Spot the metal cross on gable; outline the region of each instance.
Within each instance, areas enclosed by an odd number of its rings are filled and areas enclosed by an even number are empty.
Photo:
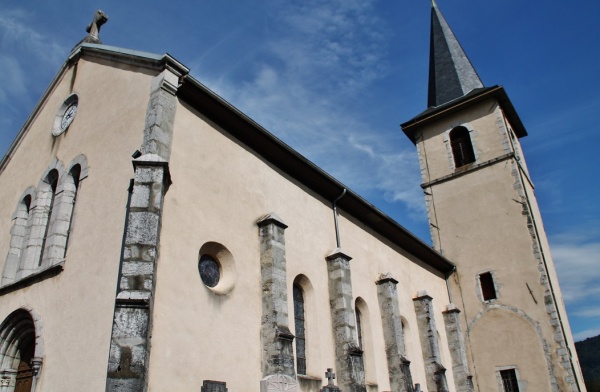
[[[328,386],[334,386],[333,381],[334,378],[335,380],[335,373],[333,373],[333,369],[332,368],[328,368],[326,373],[325,374],[328,380]]]

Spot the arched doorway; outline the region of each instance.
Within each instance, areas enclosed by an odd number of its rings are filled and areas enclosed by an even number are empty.
[[[7,392],[29,392],[34,391],[37,377],[41,368],[41,358],[36,357],[36,348],[38,341],[34,321],[30,313],[24,309],[18,309],[12,313],[4,320],[0,326],[0,382]]]
[[[15,392],[30,392],[33,381],[33,365],[32,360],[34,356],[35,346],[34,340],[30,340],[25,342],[19,342],[17,350],[19,354],[19,364],[17,369],[15,387]]]

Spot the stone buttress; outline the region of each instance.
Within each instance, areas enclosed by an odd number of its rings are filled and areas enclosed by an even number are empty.
[[[142,149],[143,155],[137,157],[133,162],[135,176],[130,186],[124,237],[116,297],[108,363],[106,391],[140,391],[147,390],[147,375],[149,367],[150,341],[152,325],[152,312],[160,236],[160,230],[164,196],[170,183],[168,162],[177,100],[175,95],[180,74],[177,70],[169,67],[153,79],[147,112]]]
[[[449,304],[443,314],[444,322],[453,366],[452,368],[454,377],[455,385],[457,392],[474,392],[474,387],[467,360],[465,338],[461,328],[460,319],[460,310],[453,304]]]
[[[366,392],[363,353],[356,342],[356,332],[355,317],[353,309],[353,298],[351,280],[350,263],[351,258],[337,249],[333,253],[326,257],[329,281],[329,292],[335,348],[336,365],[338,378],[338,387],[345,392]]]
[[[414,304],[416,313],[421,346],[423,351],[423,359],[425,364],[425,368],[427,387],[429,391],[446,392],[449,390],[445,374],[446,369],[441,363],[441,357],[433,306],[432,297],[422,290],[414,300]]]
[[[260,263],[261,269],[262,301],[261,337],[262,349],[262,369],[263,377],[279,374],[295,378],[293,347],[294,335],[290,332],[288,322],[287,278],[285,252],[285,241],[284,232],[287,226],[275,213],[270,213],[260,219],[257,223],[259,228],[260,246]]]
[[[406,356],[400,310],[398,300],[398,295],[396,286],[398,282],[389,274],[381,274],[377,283],[378,298],[382,317],[382,322],[388,367],[391,391],[394,392],[414,392],[411,372],[410,371],[410,362]]]

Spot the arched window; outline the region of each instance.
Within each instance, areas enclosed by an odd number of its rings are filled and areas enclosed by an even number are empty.
[[[401,317],[400,323],[401,321],[402,337],[402,345],[401,349],[404,354],[404,355],[408,357],[407,349],[408,345],[407,338],[407,324],[404,318],[405,317]]]
[[[361,313],[357,305],[355,308],[356,327],[357,331],[357,335],[358,345],[360,349],[364,351],[363,346],[363,337],[362,324],[362,320]]]
[[[40,223],[44,223],[44,235],[42,239],[42,244],[41,249],[44,250],[46,245],[47,240],[50,234],[50,228],[54,219],[54,211],[59,175],[57,170],[53,169],[49,173],[46,180],[49,186],[44,188],[42,197],[39,201],[41,219]],[[38,267],[42,265],[43,257],[43,252],[41,252],[38,261]]]
[[[306,332],[305,323],[305,309],[304,294],[302,288],[297,284],[293,284],[293,291],[294,314],[295,330],[296,360],[297,374],[306,375],[306,339],[305,330]]]
[[[377,378],[376,374],[374,350],[372,335],[372,330],[370,322],[369,310],[367,305],[363,298],[358,297],[355,302],[355,312],[356,326],[357,342],[360,349],[363,353],[361,358],[366,382],[373,384],[377,383]]]
[[[57,190],[59,174],[58,169],[54,168],[47,172],[38,186],[31,208],[31,222],[28,226],[27,234],[24,240],[24,244],[15,280],[20,280],[30,275],[42,265],[43,250],[45,246],[50,222],[53,211],[55,196]]]
[[[459,126],[451,130],[449,135],[455,166],[457,169],[468,164],[475,162],[475,156],[469,132],[464,126]]]
[[[4,267],[1,285],[3,286],[14,282],[16,276],[25,242],[25,238],[28,237],[28,223],[30,214],[33,190],[33,188],[28,191],[19,203],[13,217],[13,225],[11,229],[11,238],[9,250]]]
[[[47,226],[47,233],[44,241],[45,245],[43,253],[43,262],[44,266],[50,266],[59,263],[64,259],[67,247],[72,224],[73,211],[80,180],[81,168],[80,164],[75,164],[71,168],[61,179],[55,198],[50,209],[49,222]]]
[[[41,354],[35,351],[41,351],[41,342],[37,341],[35,325],[32,317],[30,313],[23,309],[18,309],[9,315],[0,326],[0,376],[3,380],[7,380],[9,385],[6,390],[11,392],[28,391],[34,390],[37,376],[41,368]]]
[[[84,155],[78,155],[71,163],[66,172],[60,160],[54,158],[39,182],[37,189],[30,187],[24,194],[13,216],[14,221],[11,230],[11,239],[8,256],[5,263],[0,285],[5,286],[25,278],[60,263],[64,260],[72,227],[73,215],[76,198],[82,180],[87,178],[88,172],[87,160]]]

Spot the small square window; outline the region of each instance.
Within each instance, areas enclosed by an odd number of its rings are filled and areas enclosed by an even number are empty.
[[[497,295],[492,274],[489,272],[485,273],[481,274],[480,273],[479,278],[483,300],[486,301],[497,299]]]
[[[517,377],[515,369],[500,370],[500,374],[502,382],[503,392],[519,392]]]

